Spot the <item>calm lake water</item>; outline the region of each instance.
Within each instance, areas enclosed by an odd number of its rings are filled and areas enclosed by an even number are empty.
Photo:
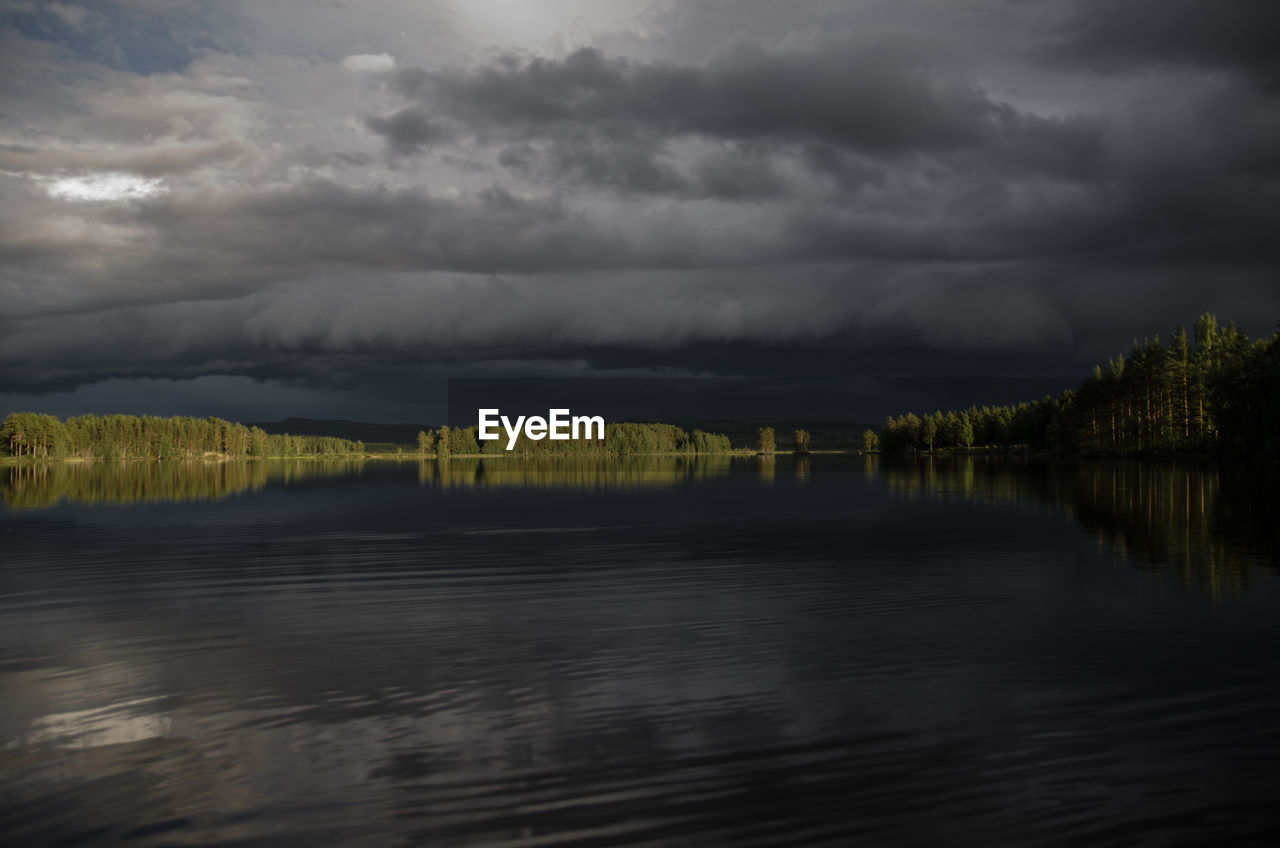
[[[1280,479],[1272,472],[1148,464],[1044,465],[976,459],[895,464],[823,456],[809,458],[554,462],[138,464],[0,468],[0,843],[8,845],[879,845],[1272,845],[1280,822]]]

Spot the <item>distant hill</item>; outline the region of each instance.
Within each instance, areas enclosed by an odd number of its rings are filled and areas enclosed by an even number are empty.
[[[363,441],[367,444],[375,443],[415,445],[418,431],[432,429],[429,425],[406,423],[375,423],[344,420],[331,420],[300,418],[288,418],[280,421],[266,422],[245,422],[250,426],[256,426],[269,433],[314,436],[332,436],[346,439]]]

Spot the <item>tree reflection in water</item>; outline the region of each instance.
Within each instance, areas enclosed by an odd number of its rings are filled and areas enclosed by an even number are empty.
[[[1061,511],[1093,535],[1101,548],[1161,572],[1173,571],[1187,587],[1198,586],[1212,594],[1246,585],[1253,566],[1280,566],[1280,470],[1148,461],[1107,461],[1058,464],[972,455],[904,461],[867,457],[855,460],[852,471],[884,484],[891,496],[915,499],[954,500]],[[215,500],[279,484],[362,475],[366,461],[309,459],[218,462],[94,462],[17,465],[0,471],[0,496],[9,510],[46,509],[63,502],[85,505]],[[415,470],[419,484],[443,490],[494,488],[621,489],[676,487],[727,476],[736,466],[754,475],[757,485],[770,486],[784,476],[800,482],[852,470],[848,458],[735,458],[719,455],[579,459],[456,458],[399,464]]]
[[[215,500],[273,485],[305,480],[353,476],[362,473],[367,461],[306,459],[220,462],[154,461],[59,462],[9,466],[0,478],[0,496],[10,510],[46,509],[63,502],[88,505]],[[674,486],[728,474],[731,459],[725,455],[691,456],[578,459],[485,459],[465,458],[414,462],[419,483],[445,489],[494,487],[598,489]]]
[[[1050,508],[1067,514],[1097,540],[1099,547],[1157,572],[1175,572],[1186,587],[1199,586],[1212,595],[1247,585],[1251,568],[1280,566],[1280,517],[1279,474],[1274,470],[1198,464],[1106,461],[1053,465],[985,457],[958,457],[902,463],[867,461],[863,472],[883,479],[891,493],[898,496],[996,503],[1028,508]]]

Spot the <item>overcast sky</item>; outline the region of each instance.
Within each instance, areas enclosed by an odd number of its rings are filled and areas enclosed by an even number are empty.
[[[85,3],[0,0],[0,411],[185,413],[255,420],[297,415],[375,420],[438,421],[447,376],[700,375],[802,379],[848,397],[851,417],[875,421],[901,403],[935,407],[900,386],[961,385],[979,403],[1068,388],[1094,363],[1208,310],[1261,336],[1280,318],[1280,10],[1275,0],[966,0],[807,1],[481,0],[121,0]]]

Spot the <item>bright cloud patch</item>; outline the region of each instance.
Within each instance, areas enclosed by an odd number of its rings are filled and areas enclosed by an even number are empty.
[[[350,71],[361,72],[387,72],[393,70],[396,65],[395,60],[390,54],[359,54],[348,56],[343,60],[343,66]]]
[[[46,189],[51,196],[60,199],[80,201],[106,201],[145,198],[165,192],[162,180],[145,178],[127,174],[100,174],[91,176],[59,179],[49,183]]]

